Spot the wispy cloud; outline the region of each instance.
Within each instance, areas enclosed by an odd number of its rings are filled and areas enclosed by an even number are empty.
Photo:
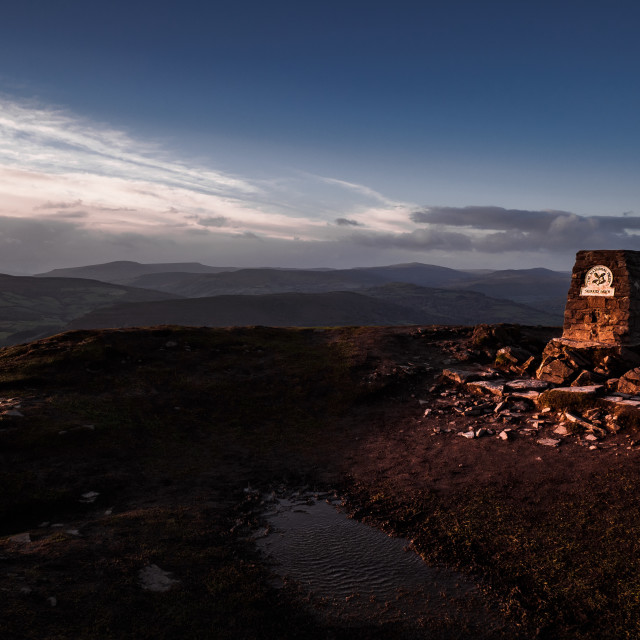
[[[403,231],[410,222],[407,216],[412,207],[392,202],[367,187],[339,180],[302,173],[259,180],[218,171],[177,158],[159,145],[139,140],[124,131],[86,120],[66,111],[0,97],[0,215],[43,222],[54,219],[74,219],[74,230],[84,229],[92,237],[99,233],[121,237],[125,234],[142,235],[159,243],[183,243],[187,255],[194,237],[209,234],[211,243],[246,234],[264,239],[327,242],[338,241],[346,232],[335,219],[349,220],[349,224],[386,232]]]

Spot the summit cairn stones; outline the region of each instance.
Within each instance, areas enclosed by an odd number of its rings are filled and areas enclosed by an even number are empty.
[[[576,258],[564,316],[563,339],[613,345],[640,345],[640,251],[618,250],[578,251]]]
[[[621,376],[640,363],[640,251],[619,250],[578,251],[575,263],[565,311],[562,337],[549,342],[544,350],[542,362],[536,373],[537,378],[555,385],[569,385],[599,384]]]

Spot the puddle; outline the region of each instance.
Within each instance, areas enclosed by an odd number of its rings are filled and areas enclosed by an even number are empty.
[[[409,540],[387,536],[384,532],[350,518],[337,506],[322,499],[315,500],[309,496],[277,500],[264,515],[269,526],[256,534],[256,545],[279,578],[277,586],[293,582],[297,589],[315,609],[344,620],[410,621],[411,626],[431,627],[443,620],[454,627],[470,625],[478,630],[476,638],[484,638],[488,629],[502,626],[496,615],[495,607],[489,606],[484,595],[473,580],[467,576],[444,568],[430,567],[408,546]]]

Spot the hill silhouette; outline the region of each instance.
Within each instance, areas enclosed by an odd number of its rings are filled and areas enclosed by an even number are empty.
[[[34,274],[38,277],[58,277],[92,279],[99,280],[114,284],[131,285],[134,279],[145,274],[175,271],[187,273],[216,273],[220,271],[232,270],[234,268],[212,267],[195,262],[183,263],[149,263],[145,264],[133,261],[114,261],[112,262],[85,266],[55,269],[45,273]]]
[[[475,292],[428,289],[407,284],[401,285],[392,284],[359,292],[297,293],[221,296],[132,304],[122,304],[94,310],[83,316],[73,320],[67,325],[67,329],[149,326],[164,324],[217,327],[253,325],[311,327],[316,326],[438,324],[468,324],[511,321],[550,325],[557,324],[558,317],[509,301],[493,299]]]

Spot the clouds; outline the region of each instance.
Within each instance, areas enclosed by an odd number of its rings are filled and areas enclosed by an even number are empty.
[[[521,251],[547,253],[552,252],[572,252],[580,249],[609,248],[622,248],[637,249],[639,245],[640,219],[627,213],[617,216],[583,216],[565,211],[540,211],[509,209],[493,206],[470,206],[461,208],[451,207],[431,207],[415,211],[410,215],[413,221],[430,229],[454,229],[468,240],[468,250],[487,253],[517,252]]]
[[[361,223],[356,220],[345,218],[336,218],[335,221],[334,221],[336,225],[341,226],[362,226],[362,223]]]
[[[24,272],[121,259],[157,262],[194,260],[240,266],[349,266],[416,260],[456,266],[504,266],[504,259],[518,266],[527,254],[530,266],[553,262],[569,267],[575,250],[587,248],[638,248],[640,218],[627,211],[617,216],[585,216],[567,211],[512,209],[496,206],[420,207],[413,203],[394,200],[365,185],[300,171],[258,179],[229,174],[190,162],[164,148],[108,126],[93,123],[65,111],[0,99],[0,272]]]

